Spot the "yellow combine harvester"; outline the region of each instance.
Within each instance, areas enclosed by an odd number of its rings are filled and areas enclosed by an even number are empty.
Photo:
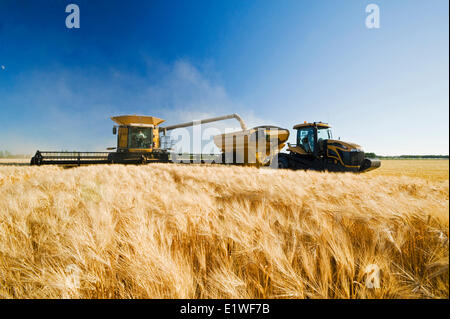
[[[161,148],[161,139],[166,136],[167,131],[180,128],[230,119],[239,120],[241,131],[214,136],[214,141],[217,147],[223,152],[219,155],[189,154],[188,162],[200,162],[264,166],[278,162],[278,168],[330,170],[335,171],[366,171],[380,166],[378,161],[373,161],[364,158],[364,153],[358,145],[332,140],[329,126],[323,123],[305,123],[294,127],[297,131],[297,145],[289,145],[288,149],[291,153],[280,153],[289,137],[289,131],[280,127],[270,126],[260,126],[248,129],[238,113],[163,127],[159,126],[164,120],[151,116],[129,115],[110,117],[117,125],[113,125],[113,134],[117,134],[117,147],[111,148],[115,152],[59,152],[37,151],[35,155],[31,160],[31,165],[57,164],[62,165],[105,164],[119,163],[124,164],[142,164],[154,162],[174,162],[170,148]]]
[[[117,149],[113,152],[67,152],[37,151],[35,155],[31,160],[32,165],[56,164],[63,165],[102,164],[110,163],[139,164],[158,162],[186,161],[185,154],[180,158],[171,159],[172,154],[170,148],[162,148],[161,139],[166,136],[167,131],[187,127],[230,119],[235,119],[239,121],[242,130],[235,133],[223,134],[227,146],[220,144],[220,138],[216,144],[226,153],[217,155],[189,154],[188,162],[200,162],[236,164],[254,164],[258,166],[264,165],[263,160],[267,162],[269,154],[275,155],[283,147],[289,135],[289,131],[284,129],[270,126],[264,126],[248,129],[241,117],[236,114],[222,116],[163,127],[159,126],[164,120],[151,116],[127,115],[110,118],[118,125],[113,125],[113,134],[117,134],[117,146],[109,150]],[[245,158],[245,162],[240,160],[241,156],[252,143],[244,146],[241,142],[241,136],[245,142],[249,140],[256,143],[258,150],[250,147],[252,153],[250,157],[253,161]]]

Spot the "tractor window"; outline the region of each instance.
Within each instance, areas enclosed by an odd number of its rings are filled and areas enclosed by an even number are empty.
[[[318,131],[318,141],[328,139],[332,139],[332,133],[330,128],[319,128]]]
[[[310,127],[305,127],[307,128],[298,129],[297,134],[297,145],[301,146],[307,153],[313,153],[314,151],[314,128]]]
[[[129,148],[147,149],[152,148],[152,143],[153,137],[152,132],[152,128],[133,127],[129,127]]]

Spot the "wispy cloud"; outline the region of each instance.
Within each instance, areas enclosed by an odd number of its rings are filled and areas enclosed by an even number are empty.
[[[165,119],[167,124],[172,124],[232,113],[239,113],[247,123],[249,127],[259,125],[272,123],[264,120],[242,103],[231,98],[222,84],[208,76],[201,68],[185,60],[178,60],[172,64],[152,63],[148,65],[143,75],[116,69],[103,70],[89,69],[70,69],[62,67],[55,67],[51,70],[37,70],[27,74],[18,75],[12,92],[0,92],[4,97],[0,111],[1,122],[6,131],[0,138],[0,149],[7,149],[16,152],[33,152],[37,149],[102,150],[109,146],[115,145],[115,138],[111,133],[112,123],[108,117],[121,114],[133,114],[152,115]],[[238,122],[229,121],[213,124],[222,131],[226,128],[239,128]]]

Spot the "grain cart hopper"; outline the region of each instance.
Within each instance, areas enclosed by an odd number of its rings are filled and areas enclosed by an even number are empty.
[[[214,136],[214,142],[218,148],[222,151],[222,156],[220,161],[223,163],[240,163],[249,165],[263,166],[269,164],[273,157],[277,155],[284,146],[289,137],[289,130],[278,127],[277,126],[260,126],[236,132],[222,134]]]

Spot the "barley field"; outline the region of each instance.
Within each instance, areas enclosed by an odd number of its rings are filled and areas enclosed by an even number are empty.
[[[153,164],[144,166],[104,165],[80,167],[68,169],[57,167],[0,166],[0,298],[449,298],[449,202],[448,161],[383,161],[380,169],[364,174],[312,172],[204,165]]]
[[[410,160],[382,160],[382,166],[378,169],[366,173],[370,176],[403,176],[423,178],[432,181],[444,181],[449,179],[449,160],[441,159],[421,159],[419,160],[414,159]]]

